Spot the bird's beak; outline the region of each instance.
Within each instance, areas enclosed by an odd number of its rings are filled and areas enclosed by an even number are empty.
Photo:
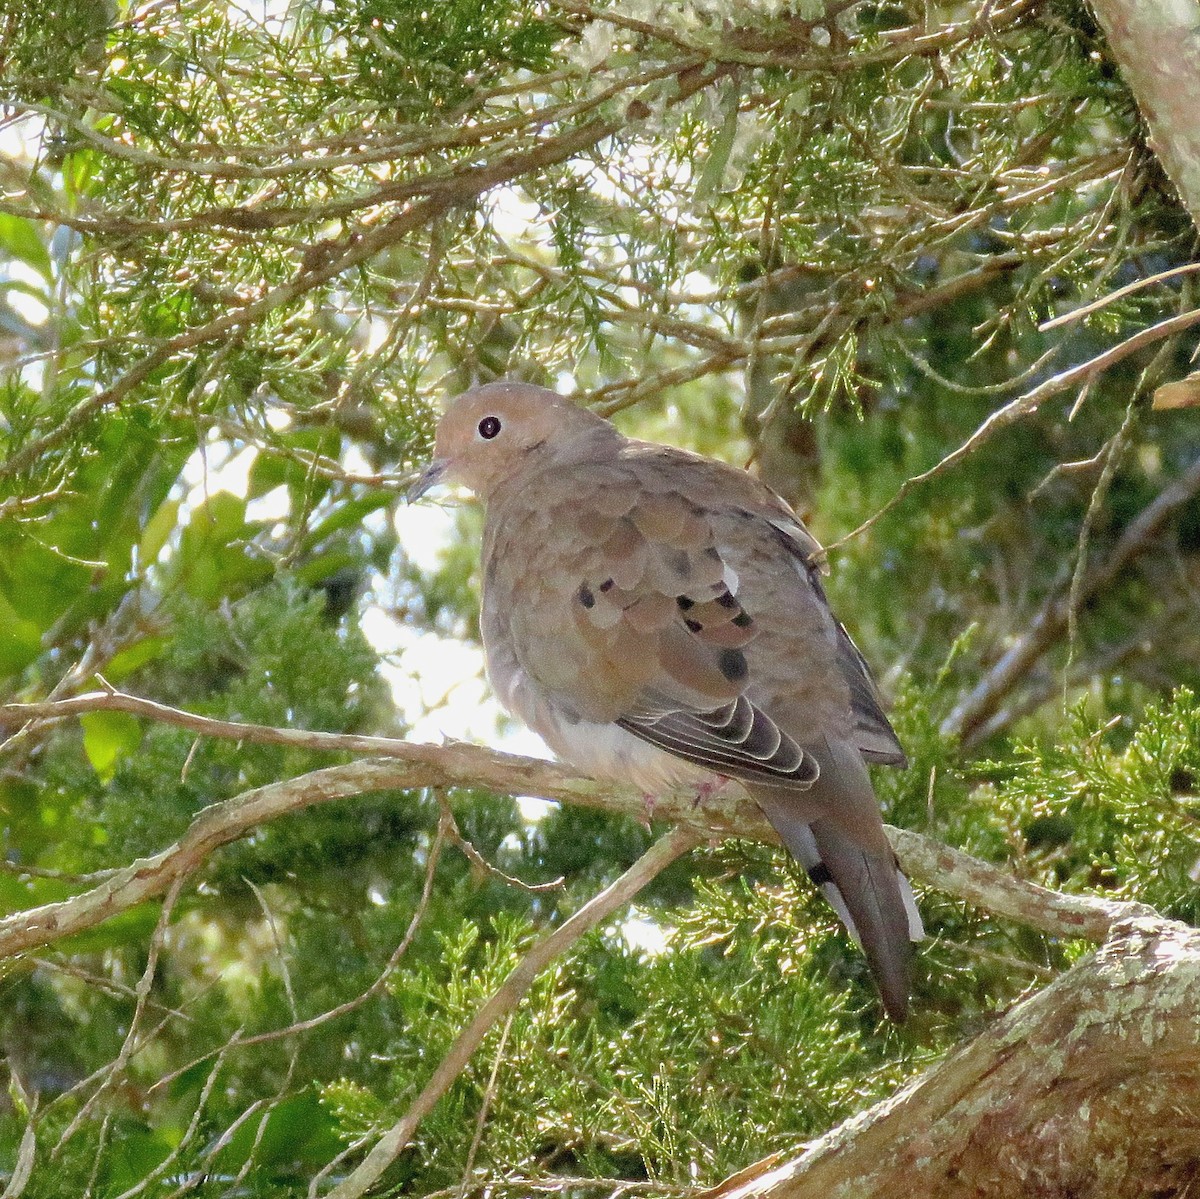
[[[415,502],[423,496],[441,480],[449,464],[445,459],[434,459],[428,465],[418,476],[406,493],[406,500],[410,503]]]

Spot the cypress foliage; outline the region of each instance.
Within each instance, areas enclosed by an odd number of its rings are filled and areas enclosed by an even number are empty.
[[[1083,3],[867,3],[310,0],[258,10],[221,2],[58,5],[52,21],[0,0],[0,94],[8,159],[0,179],[0,691],[5,704],[71,698],[106,684],[217,720],[395,737],[423,727],[405,648],[474,639],[476,516],[459,511],[431,555],[399,495],[427,453],[437,399],[474,380],[511,374],[585,393],[629,431],[747,462],[805,508],[826,543],[873,524],[836,551],[828,591],[891,695],[910,770],[876,775],[889,817],[1045,886],[1139,901],[1195,924],[1200,717],[1197,621],[1200,411],[1153,409],[1154,388],[1189,372],[1194,330],[1118,352],[1130,335],[1194,307],[1194,228],[1147,147],[1135,104]],[[641,824],[564,804],[532,819],[514,798],[479,791],[378,793],[309,808],[215,852],[168,906],[152,901],[5,966],[0,1021],[11,1086],[0,1116],[0,1165],[30,1196],[303,1195],[323,1168],[336,1180],[409,1105],[455,1037],[528,948],[636,859],[652,838]],[[526,1001],[495,1028],[384,1179],[399,1194],[678,1195],[818,1135],[901,1085],[1086,951],[930,890],[913,1018],[902,1030],[882,1024],[863,961],[781,852],[734,841],[693,852],[537,979]],[[351,758],[349,754],[218,738],[116,711],[38,724],[0,713],[5,910],[57,902],[176,840],[206,805]],[[1077,320],[1046,323],[1119,292]]]

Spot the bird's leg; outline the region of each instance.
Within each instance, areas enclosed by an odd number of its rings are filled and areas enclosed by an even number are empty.
[[[645,814],[642,822],[647,830],[650,831],[658,796],[654,793],[643,790],[642,795],[645,810]]]
[[[719,774],[714,774],[711,778],[707,779],[698,785],[696,794],[693,801],[693,809],[697,808],[724,790],[731,781],[729,777]]]

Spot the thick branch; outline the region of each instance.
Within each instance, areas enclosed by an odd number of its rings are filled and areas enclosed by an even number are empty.
[[[327,751],[368,752],[377,758],[322,770],[255,789],[203,810],[176,844],[114,872],[95,887],[69,899],[13,914],[0,921],[0,959],[79,933],[168,890],[176,880],[198,871],[216,849],[283,815],[320,803],[381,790],[410,790],[428,787],[485,787],[503,794],[537,796],[645,819],[645,799],[640,791],[581,778],[554,764],[458,743],[439,746],[379,738],[320,733],[213,720],[119,693],[101,692],[61,701],[0,708],[8,720],[53,719],[98,710],[125,711],[182,727],[196,734]],[[913,831],[888,829],[903,867],[917,880],[1053,935],[1104,941],[1119,920],[1155,914],[1145,907],[1050,891]],[[774,843],[778,839],[755,804],[744,796],[723,794],[699,799],[691,792],[665,794],[656,800],[655,816],[708,837],[741,837]]]
[[[1200,228],[1200,111],[1200,5],[1194,0],[1092,0],[1092,5],[1114,55],[1148,125],[1150,144],[1178,191],[1195,224]]]
[[[980,1036],[895,1095],[810,1144],[800,1156],[780,1166],[776,1157],[706,1193],[705,1199],[913,1199],[1030,1199],[1141,1199],[1148,1195],[1184,1195],[1200,1173],[1200,1044],[1196,1034],[1196,1012],[1200,1007],[1200,932],[1182,926],[1134,920],[1116,929],[1113,942],[1010,1011]]]

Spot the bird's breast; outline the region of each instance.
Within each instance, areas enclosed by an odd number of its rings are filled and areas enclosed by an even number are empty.
[[[590,777],[630,784],[651,795],[678,788],[696,786],[715,779],[714,773],[657,748],[616,725],[560,718],[553,719],[545,731],[539,730],[554,752],[563,760]]]
[[[489,639],[485,634],[486,667],[489,679],[503,707],[539,735],[561,760],[590,777],[621,782],[653,794],[678,787],[697,785],[712,779],[713,773],[650,745],[611,722],[588,720],[577,715],[544,691],[519,664],[506,638]]]

